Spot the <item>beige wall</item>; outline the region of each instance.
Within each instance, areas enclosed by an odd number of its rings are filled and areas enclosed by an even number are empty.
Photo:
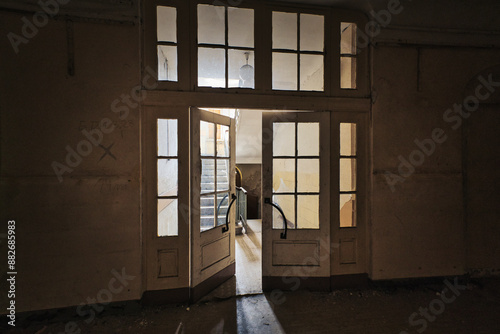
[[[453,131],[451,123],[443,121],[443,113],[455,103],[463,103],[465,86],[481,71],[498,63],[499,51],[493,50],[450,48],[421,48],[420,63],[420,91],[417,90],[417,49],[410,47],[379,47],[374,51],[373,72],[373,93],[375,100],[373,107],[372,139],[373,151],[373,194],[371,230],[372,246],[372,278],[380,279],[461,274],[477,266],[474,262],[466,263],[466,252],[477,243],[481,242],[479,237],[474,239],[466,238],[464,221],[462,145],[465,140],[461,128]],[[387,183],[384,171],[398,174],[399,154],[408,160],[412,151],[418,148],[413,140],[429,139],[434,128],[442,128],[448,140],[436,145],[436,149],[414,173],[396,185],[393,193]],[[500,262],[494,254],[484,251],[475,257],[489,260],[481,262],[493,268],[500,268]],[[490,223],[488,227],[483,225],[481,231],[474,234],[484,235],[490,234],[491,227]],[[492,128],[484,128],[485,133],[496,130]],[[496,201],[492,197],[486,201]]]
[[[261,164],[238,164],[237,167],[241,170],[243,178],[242,181],[242,186],[247,192],[247,217],[250,219],[255,219],[260,218],[261,214],[260,210],[261,206],[261,200],[260,202],[261,192]]]
[[[74,22],[74,38],[75,76],[69,76],[67,70],[66,26],[64,21],[51,21],[27,44],[20,45],[18,54],[14,53],[7,39],[1,38],[0,86],[0,99],[2,144],[2,203],[1,216],[2,222],[13,218],[17,223],[17,311],[62,307],[86,302],[87,297],[96,298],[101,289],[107,289],[114,269],[121,273],[123,267],[127,275],[135,276],[121,292],[113,295],[113,301],[137,299],[141,296],[140,184],[139,133],[139,108],[131,109],[129,115],[122,120],[111,109],[111,103],[123,94],[130,94],[132,88],[140,83],[140,59],[139,26],[135,26]],[[72,172],[63,174],[63,181],[59,182],[51,165],[54,160],[65,164],[67,144],[74,149],[84,137],[80,130],[89,129],[104,118],[109,118],[117,127],[103,137],[102,144],[110,147],[116,160],[109,156],[102,157],[104,150],[96,146]],[[22,14],[0,12],[1,35],[5,37],[9,31],[20,32]]]
[[[125,269],[126,273],[135,277],[121,293],[113,295],[113,301],[136,299],[141,297],[141,288],[140,133],[139,107],[131,108],[129,115],[122,120],[111,109],[112,102],[140,83],[140,29],[138,25],[122,25],[74,22],[75,76],[67,74],[66,27],[64,21],[52,21],[15,54],[6,38],[1,39],[0,83],[2,220],[15,219],[17,224],[18,311],[23,311],[77,305],[97,296],[113,277],[111,271]],[[492,252],[496,239],[487,236],[495,235],[495,213],[486,223],[468,226],[475,231],[468,237],[464,223],[462,147],[464,140],[461,130],[453,131],[442,118],[445,110],[462,101],[465,86],[479,71],[499,63],[500,51],[493,49],[427,47],[421,47],[420,66],[417,66],[417,49],[413,47],[393,47],[380,45],[373,49],[372,94],[373,98],[371,136],[372,152],[370,238],[371,278],[378,279],[462,274],[470,268],[500,268],[497,252]],[[116,128],[104,136],[102,144],[111,148],[116,160],[97,147],[59,183],[51,165],[53,161],[64,163],[67,145],[73,148],[84,138],[80,130],[88,129],[105,117],[116,123]],[[399,154],[407,158],[415,148],[414,140],[428,138],[435,127],[443,128],[448,138],[411,176],[391,190],[384,175],[385,171],[397,172]],[[23,15],[1,11],[0,32],[3,37],[11,30],[19,31]],[[488,199],[489,203],[499,202],[496,192]],[[0,249],[4,255],[5,245],[2,241]],[[484,131],[496,131],[494,125]]]

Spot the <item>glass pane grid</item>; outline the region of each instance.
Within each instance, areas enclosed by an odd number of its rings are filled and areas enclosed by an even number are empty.
[[[340,143],[339,176],[339,223],[340,228],[355,228],[357,225],[357,205],[356,201],[357,193],[357,133],[356,131],[357,127],[356,123],[340,123],[339,130]]]
[[[158,81],[170,81],[177,82],[178,78],[177,67],[178,69],[177,44],[177,11],[175,7],[161,6],[157,6],[157,59]]]
[[[319,229],[319,165],[319,123],[295,122],[278,122],[273,124],[273,201],[280,205],[285,213],[288,223],[288,229]],[[277,210],[273,210],[273,229],[283,229],[283,220]],[[310,131],[318,136],[311,135]]]
[[[340,22],[340,29],[341,38],[340,47],[340,89],[357,89],[357,64],[356,57],[357,53],[356,34],[357,27],[355,23],[349,22]]]
[[[230,185],[230,127],[225,125],[204,121],[200,121],[200,141],[201,167],[201,176],[200,219],[200,232],[207,231],[215,227],[225,224],[225,219],[230,199],[230,195],[229,191]]]
[[[178,236],[178,161],[177,152],[178,138],[177,119],[158,119],[157,122],[157,231],[156,235],[159,237]]]
[[[276,90],[299,91],[324,91],[324,16],[320,15],[279,12],[273,11],[272,16],[272,89]]]
[[[198,87],[225,88],[255,88],[254,77],[254,9],[218,6],[203,4],[198,4]]]

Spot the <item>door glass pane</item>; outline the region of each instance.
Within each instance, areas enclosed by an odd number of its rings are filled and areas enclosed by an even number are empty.
[[[177,74],[177,46],[169,46],[159,45],[158,48],[158,80],[163,81],[178,81]]]
[[[198,43],[203,43],[225,45],[225,8],[221,6],[216,6],[200,4],[198,6]]]
[[[356,191],[356,159],[352,158],[352,159],[341,158],[340,161],[340,191]]]
[[[229,157],[230,155],[229,137],[230,137],[229,127],[224,125],[218,124],[217,125],[217,156],[220,157]]]
[[[201,193],[208,193],[215,192],[215,160],[213,159],[201,159],[202,166],[201,183]]]
[[[163,6],[157,6],[157,40],[161,42],[172,42],[177,43],[176,24],[176,8]]]
[[[340,227],[356,227],[356,194],[340,194]]]
[[[298,156],[319,156],[319,123],[298,123],[298,144]]]
[[[319,195],[297,195],[297,229],[319,229]]]
[[[230,49],[228,52],[229,63],[228,64],[228,72],[229,78],[228,87],[233,88],[254,88],[254,52],[246,50],[234,50]]]
[[[178,236],[178,199],[158,199],[157,204],[157,234],[159,237],[164,236]]]
[[[200,228],[201,232],[205,231],[214,227],[214,204],[215,194],[207,195],[200,196]]]
[[[177,196],[178,190],[178,159],[158,159],[157,164],[157,170],[158,192],[158,196]]]
[[[225,49],[219,49],[199,47],[198,50],[198,86],[202,87],[206,87],[225,88]]]
[[[352,57],[341,57],[340,62],[341,60],[340,67],[340,89],[356,89],[356,58]]]
[[[177,119],[158,119],[157,124],[157,146],[158,156],[177,156]]]
[[[273,52],[272,67],[272,89],[279,90],[297,90],[297,54],[293,54]]]
[[[246,47],[254,47],[254,10],[241,8],[228,7],[228,42],[229,46]]]
[[[286,193],[295,191],[295,159],[273,159],[273,192],[280,193]]]
[[[323,55],[316,55],[300,54],[300,90],[305,91],[324,91],[324,70]]]
[[[322,15],[300,14],[300,50],[307,51],[317,51],[322,52],[324,49],[324,18]]]
[[[272,12],[272,49],[282,49],[297,50],[297,13]]]
[[[230,161],[226,159],[218,159],[217,162],[217,191],[229,190],[229,184],[230,172],[229,165]]]
[[[225,224],[225,219],[229,204],[229,193],[220,193],[218,194],[217,195],[217,226]]]
[[[340,123],[340,156],[356,156],[356,123]]]
[[[206,121],[200,121],[200,152],[202,156],[215,156],[215,148],[214,144],[215,136],[215,127],[214,123],[204,122]]]
[[[295,229],[295,204],[294,195],[273,195],[273,202],[277,203],[282,209],[285,215],[287,220],[288,228]],[[279,211],[273,208],[273,229],[284,229],[283,219]]]
[[[297,192],[314,192],[319,193],[319,159],[298,159],[297,164]]]
[[[295,123],[273,123],[273,156],[295,156]]]
[[[356,55],[356,27],[357,27],[355,23],[341,22],[341,35],[340,54]]]

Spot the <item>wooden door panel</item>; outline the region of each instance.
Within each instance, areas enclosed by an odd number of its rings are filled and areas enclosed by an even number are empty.
[[[276,278],[297,277],[308,278],[306,277],[330,278],[330,212],[329,208],[330,178],[330,139],[329,132],[330,120],[328,112],[308,112],[298,113],[288,112],[286,113],[263,113],[263,132],[262,195],[264,199],[272,199],[274,195],[280,196],[280,190],[273,190],[273,164],[283,160],[287,160],[288,170],[285,175],[286,189],[293,189],[287,191],[284,196],[293,196],[294,201],[293,210],[289,208],[285,215],[287,219],[294,222],[293,226],[306,226],[305,221],[300,221],[305,218],[298,213],[300,196],[318,196],[318,209],[311,212],[319,212],[319,228],[299,228],[289,227],[286,233],[286,239],[281,239],[285,228],[273,229],[273,210],[277,209],[270,205],[263,205],[262,210],[263,244],[262,248],[263,260],[263,282],[275,282]],[[295,134],[291,137],[289,133],[281,136],[294,138],[295,142],[287,143],[296,150],[285,148],[286,156],[273,154],[274,125],[278,123],[288,123],[285,128],[294,128]],[[313,171],[311,182],[318,185],[319,191],[302,191],[299,186],[299,165],[304,161],[319,161],[319,174],[314,182],[316,175]],[[317,143],[318,148],[305,146],[300,141],[305,136],[298,130],[310,123],[316,123],[320,133],[310,133],[306,141],[308,143],[312,136],[318,135],[317,141],[312,139],[312,143]],[[303,154],[299,150],[310,150],[320,152],[312,155]],[[269,289],[274,287],[264,285],[264,289]],[[309,177],[308,172],[300,172]],[[311,226],[309,221],[307,226]],[[291,127],[292,122],[295,126]]]
[[[229,210],[229,230],[225,231],[225,225],[218,225],[220,216],[221,220],[226,216],[219,213],[218,201],[222,202],[223,194],[235,194],[235,139],[234,120],[228,117],[195,108],[190,108],[191,154],[191,247],[192,253],[191,274],[192,300],[198,299],[229,277],[234,275],[235,253],[235,229],[234,206]],[[206,156],[201,157],[200,140],[201,132],[200,127],[201,121],[216,125],[208,127],[214,131],[213,150]],[[228,160],[221,150],[223,146],[219,141],[218,131],[222,131],[223,127],[217,130],[217,124],[229,127],[229,156]],[[204,189],[204,201],[199,200],[202,196],[202,184],[208,175],[201,174],[208,171],[213,171],[209,179],[214,189],[208,188]],[[230,190],[226,190],[226,183],[218,180],[228,165],[227,178]],[[202,220],[209,223],[213,221],[214,227],[201,231]],[[209,162],[206,171],[202,169],[202,159]],[[230,195],[226,205],[230,203],[231,197]],[[219,171],[219,164],[223,170]],[[218,149],[221,154],[217,154]]]

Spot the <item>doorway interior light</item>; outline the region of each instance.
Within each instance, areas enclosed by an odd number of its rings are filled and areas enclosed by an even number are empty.
[[[239,81],[239,87],[242,88],[254,88],[254,70],[253,66],[249,65],[248,62],[250,54],[250,52],[244,52],[244,53],[246,60],[246,64],[241,67],[239,71],[240,80]]]

